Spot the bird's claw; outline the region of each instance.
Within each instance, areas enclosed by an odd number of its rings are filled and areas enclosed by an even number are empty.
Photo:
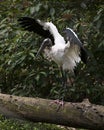
[[[54,103],[58,105],[59,105],[57,109],[57,112],[60,108],[60,107],[64,108],[64,104],[65,104],[63,100],[55,100],[53,101],[52,101],[50,105],[54,104]]]

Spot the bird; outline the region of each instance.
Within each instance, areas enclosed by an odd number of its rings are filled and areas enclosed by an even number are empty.
[[[49,60],[49,61],[53,61],[57,64],[60,69],[62,77],[62,85],[65,89],[67,85],[67,73],[74,73],[74,71],[79,62],[81,62],[82,61],[85,65],[87,62],[88,57],[87,52],[83,45],[78,36],[73,30],[74,29],[69,28],[69,27],[64,29],[62,34],[65,36],[63,36],[61,35],[58,30],[56,26],[51,22],[44,22],[38,19],[27,17],[20,17],[18,20],[19,23],[22,28],[26,31],[33,32],[39,35],[45,39],[40,43],[40,47],[36,55],[37,58],[41,52],[42,53],[43,52],[45,58]]]

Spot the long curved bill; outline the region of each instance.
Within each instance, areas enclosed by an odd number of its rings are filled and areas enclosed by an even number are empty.
[[[36,59],[44,49],[44,44],[42,43],[36,55]]]

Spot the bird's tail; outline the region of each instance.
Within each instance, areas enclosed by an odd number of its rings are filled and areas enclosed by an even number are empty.
[[[82,47],[81,48],[81,60],[86,64],[87,63],[88,55],[87,51]]]

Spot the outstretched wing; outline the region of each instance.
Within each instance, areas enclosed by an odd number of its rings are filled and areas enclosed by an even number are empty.
[[[87,52],[83,46],[77,35],[72,29],[68,28],[64,30],[65,38],[68,43],[69,40],[70,48],[73,48],[73,51],[77,50],[77,54],[79,55],[80,54],[81,59],[85,64],[87,61],[87,56],[88,58]]]
[[[53,44],[54,44],[54,39],[46,24],[44,23],[46,22],[42,22],[42,21],[27,17],[22,17],[18,19],[18,21],[22,28],[24,28],[24,30],[25,30],[36,33],[41,36],[45,38],[50,38],[51,39]]]

